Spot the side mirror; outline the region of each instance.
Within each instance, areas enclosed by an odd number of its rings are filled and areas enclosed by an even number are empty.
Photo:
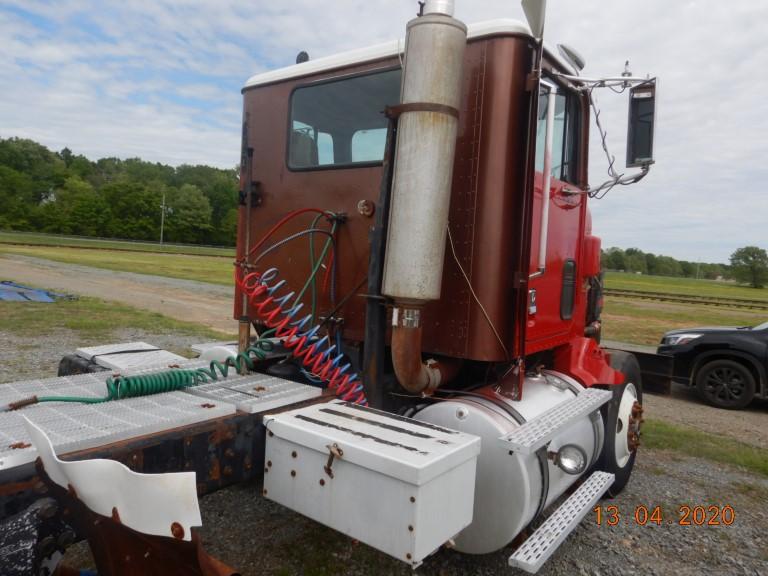
[[[654,163],[653,152],[655,113],[656,79],[637,85],[630,89],[629,102],[629,123],[628,127],[626,163],[627,167],[643,167]]]

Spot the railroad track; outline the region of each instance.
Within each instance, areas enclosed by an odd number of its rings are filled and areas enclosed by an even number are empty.
[[[636,299],[653,300],[682,303],[735,308],[742,308],[758,310],[768,310],[768,300],[757,300],[713,297],[707,296],[698,296],[670,293],[652,292],[636,290],[610,289],[606,289],[603,293],[607,296],[611,296]]]

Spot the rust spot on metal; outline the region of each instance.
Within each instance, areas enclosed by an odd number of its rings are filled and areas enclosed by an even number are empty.
[[[642,417],[644,410],[642,406],[639,402],[635,401],[632,407],[628,425],[627,436],[628,442],[628,446],[631,452],[635,452],[640,447],[640,429],[641,425],[644,421]]]
[[[38,402],[37,396],[33,396],[30,398],[24,399],[16,402],[12,402],[8,404],[8,410],[13,411],[17,410],[26,406],[34,404]]]
[[[48,490],[46,486],[41,482],[34,478],[24,482],[0,484],[0,496],[10,495],[24,492],[31,489],[32,490],[39,494],[45,494]]]
[[[224,422],[219,422],[209,436],[209,444],[212,446],[216,446],[221,444],[225,441],[234,439],[234,433],[229,425]]]
[[[246,457],[244,460],[244,466],[245,470],[250,470],[252,467],[252,462],[250,456],[246,456]]]
[[[267,465],[268,467],[272,467],[272,465],[273,465],[271,460],[269,460],[268,462],[267,460]]]
[[[173,522],[171,525],[171,533],[175,539],[184,539],[184,529],[179,522]]]
[[[416,500],[414,496],[411,496],[410,498],[410,502],[413,503],[415,503]]]
[[[335,458],[341,459],[343,455],[343,450],[338,446],[339,445],[335,443],[326,447],[329,449],[329,455],[324,470],[329,477],[333,479],[334,475],[332,468],[333,463]]]
[[[412,559],[412,555],[409,553],[407,553],[406,556],[407,559],[410,560]]]
[[[222,472],[224,476],[231,476],[233,472],[231,466],[225,466]]]
[[[213,481],[219,481],[221,478],[221,470],[219,461],[217,458],[213,458],[211,464],[209,471],[209,478]]]
[[[295,470],[291,470],[291,473],[290,473],[292,477],[295,477],[296,476],[296,472]]]
[[[139,470],[143,469],[143,452],[139,451],[130,454],[130,457],[127,458],[127,462],[124,462],[133,470]]]
[[[296,451],[292,451],[292,454],[291,454],[293,458],[297,458],[297,453]]]
[[[31,447],[31,444],[20,441],[10,445],[9,444],[9,448],[15,450],[19,449],[23,449]]]
[[[192,574],[200,576],[232,576],[235,572],[205,552],[198,535],[192,533],[192,542],[182,541],[186,531],[179,523],[169,524],[172,533],[163,536],[154,536],[140,533],[125,527],[115,506],[107,516],[98,515],[71,494],[75,493],[70,487],[69,492],[51,481],[41,466],[37,470],[39,477],[48,487],[50,492],[64,507],[68,522],[74,529],[62,533],[57,540],[59,548],[66,548],[75,538],[75,532],[87,538],[99,574],[127,575],[140,574]],[[40,542],[47,547],[52,540],[45,540]],[[198,489],[205,489],[205,484],[198,484]]]
[[[73,485],[69,484],[67,484],[67,491],[69,495],[73,498],[78,498],[77,493]]]
[[[414,527],[411,525],[409,525],[408,528],[409,532],[413,532],[414,531]]]
[[[235,456],[235,452],[232,448],[228,448],[225,452],[225,456],[228,458],[232,458]]]
[[[200,405],[203,408],[210,409],[215,408],[216,405],[214,404],[208,403],[204,403]]]
[[[265,467],[264,470],[265,473],[268,473],[269,472],[269,468]]]
[[[262,495],[263,494],[265,496],[266,496],[268,492],[267,489],[263,489]]]
[[[263,392],[267,390],[266,387],[262,386],[255,386],[253,390],[257,392]]]
[[[320,479],[319,482],[320,486],[324,486],[325,485],[325,481],[324,479]]]

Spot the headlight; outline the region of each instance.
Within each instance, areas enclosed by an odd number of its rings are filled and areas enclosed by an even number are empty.
[[[680,345],[685,344],[703,335],[699,333],[684,333],[682,334],[676,334],[669,336],[665,336],[662,340],[662,345]]]

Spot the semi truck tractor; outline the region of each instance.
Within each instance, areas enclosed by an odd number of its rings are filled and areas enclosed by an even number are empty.
[[[1,417],[9,450],[0,450],[0,503],[4,517],[39,519],[25,525],[32,541],[42,538],[41,522],[58,535],[47,554],[61,547],[62,525],[90,541],[101,574],[228,574],[232,571],[206,555],[193,530],[201,521],[193,497],[238,482],[261,479],[261,495],[416,568],[445,546],[475,556],[509,547],[509,566],[535,573],[599,500],[628,489],[639,446],[643,399],[640,369],[633,354],[601,348],[601,243],[592,226],[589,203],[646,176],[653,163],[656,78],[632,76],[627,64],[617,76],[586,77],[584,59],[572,47],[544,43],[545,0],[522,0],[527,23],[505,18],[467,26],[455,17],[453,0],[426,0],[407,24],[405,38],[315,60],[303,51],[292,66],[255,75],[244,84],[239,209],[233,315],[239,326],[239,343],[200,347],[201,359],[167,358],[164,366],[136,363],[137,353],[155,359],[158,349],[147,344],[82,350],[66,365],[87,373],[5,387]],[[595,101],[599,91],[628,95],[627,172],[618,172]],[[606,182],[589,181],[590,125],[610,167]],[[52,513],[38,514],[39,490],[55,498]],[[147,474],[172,474],[162,482]]]
[[[497,19],[468,27],[454,17],[453,1],[427,1],[408,25],[405,39],[311,61],[305,52],[297,65],[252,76],[245,85],[235,315],[240,320],[242,343],[249,343],[252,334],[286,336],[299,362],[274,368],[285,377],[330,382],[341,403],[331,409],[277,416],[268,422],[266,496],[415,565],[444,542],[467,554],[484,554],[508,545],[532,526],[543,524],[510,557],[510,564],[534,571],[602,495],[613,496],[626,487],[638,452],[643,387],[637,360],[630,354],[600,348],[601,242],[592,229],[589,202],[612,187],[639,181],[652,165],[655,79],[635,78],[627,70],[613,79],[580,76],[585,62],[572,47],[560,47],[558,54],[543,43],[544,3],[523,2],[529,24]],[[627,165],[636,171],[591,187],[588,179],[590,113],[595,108],[593,90],[608,87],[630,94]],[[426,492],[424,510],[408,510],[408,472],[434,479],[417,488]],[[351,483],[337,489],[342,470],[323,480],[309,470],[338,460]],[[289,456],[316,447],[312,465]],[[462,433],[452,442],[442,436],[448,430]],[[546,511],[569,496],[545,521]]]

